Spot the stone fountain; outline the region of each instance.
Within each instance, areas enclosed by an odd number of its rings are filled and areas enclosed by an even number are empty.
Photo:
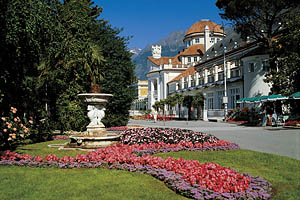
[[[69,137],[71,139],[70,143],[65,146],[64,149],[69,148],[90,149],[94,149],[115,144],[119,139],[121,135],[112,134],[108,134],[103,123],[101,121],[105,115],[105,106],[109,98],[114,95],[102,93],[83,93],[77,95],[82,98],[87,104],[88,115],[90,122],[87,127],[87,130],[85,131]]]

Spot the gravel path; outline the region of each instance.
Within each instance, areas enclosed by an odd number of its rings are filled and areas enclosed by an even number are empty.
[[[209,133],[216,136],[221,139],[226,140],[239,145],[243,149],[247,149],[262,152],[271,153],[283,156],[287,156],[296,159],[300,160],[300,129],[289,129],[277,128],[269,127],[271,128],[259,127],[250,127],[220,122],[189,121],[170,121],[164,122],[160,121],[155,123],[153,121],[139,120],[130,120],[128,125],[140,125],[146,127],[167,127],[187,129],[197,131]]]

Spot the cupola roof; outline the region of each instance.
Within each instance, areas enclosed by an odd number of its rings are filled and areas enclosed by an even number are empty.
[[[216,24],[216,23],[209,20],[200,20],[192,25],[188,30],[185,35],[185,38],[188,37],[193,34],[200,33],[204,33],[205,27],[208,26],[210,32],[219,33],[223,33],[223,31],[220,25]]]

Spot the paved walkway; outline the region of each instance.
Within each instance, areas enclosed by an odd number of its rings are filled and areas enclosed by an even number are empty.
[[[197,131],[208,133],[214,135],[219,138],[225,140],[238,144],[242,149],[247,149],[262,152],[271,153],[283,156],[286,156],[300,160],[300,129],[289,129],[257,127],[250,127],[220,122],[189,121],[170,121],[164,122],[160,121],[155,123],[153,121],[139,120],[130,120],[128,125],[141,125],[145,127],[167,127],[187,129]]]

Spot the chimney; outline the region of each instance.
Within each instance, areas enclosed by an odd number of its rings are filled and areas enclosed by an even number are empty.
[[[209,28],[206,24],[204,31],[204,47],[206,52],[208,50],[210,46],[209,41],[210,43],[209,39],[210,41],[210,35],[209,37],[210,32]]]
[[[152,45],[152,57],[157,59],[160,58],[161,58],[161,51],[162,49],[160,45]]]

